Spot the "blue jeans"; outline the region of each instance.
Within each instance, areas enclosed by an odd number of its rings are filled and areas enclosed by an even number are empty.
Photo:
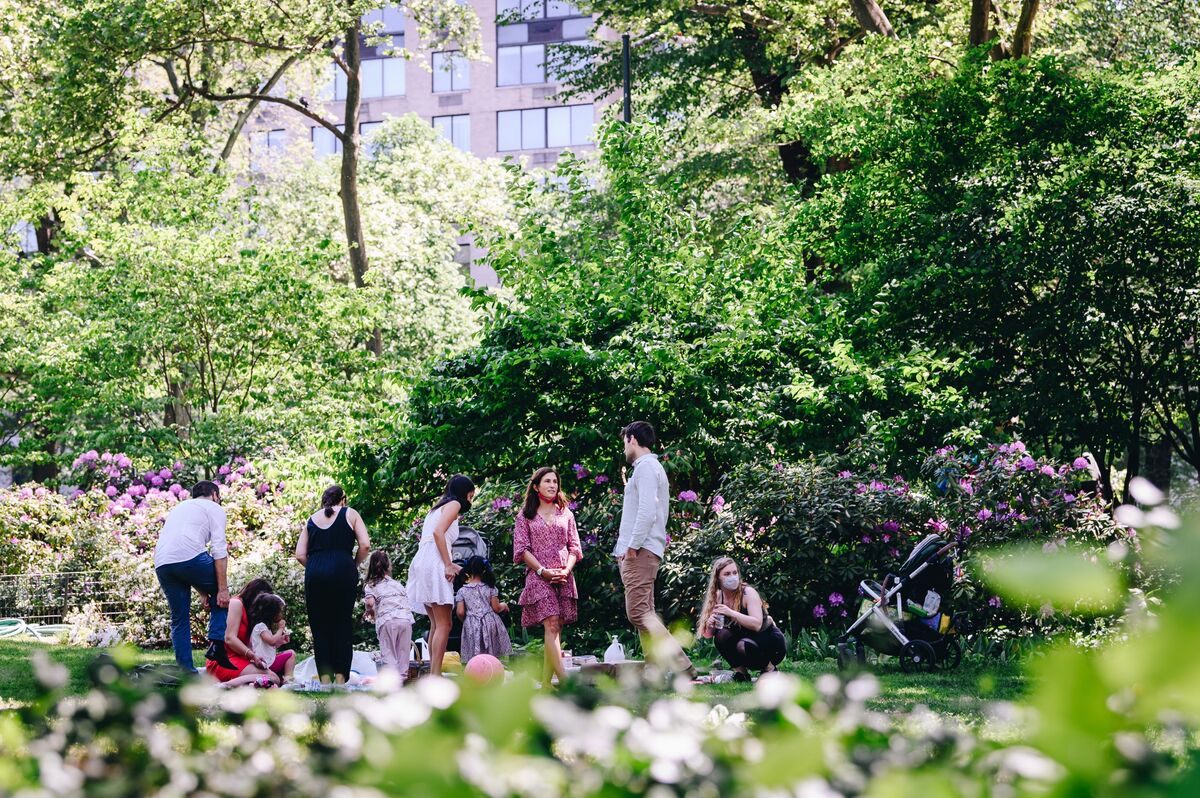
[[[203,592],[209,596],[211,609],[208,638],[214,641],[225,640],[227,609],[216,607],[217,580],[214,560],[209,553],[205,552],[192,559],[184,562],[164,564],[156,569],[156,575],[166,597],[171,611],[171,639],[176,661],[186,672],[197,673],[192,657],[191,630],[190,626],[191,592],[193,588]]]

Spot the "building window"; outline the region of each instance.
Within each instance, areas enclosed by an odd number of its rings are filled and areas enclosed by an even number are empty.
[[[13,226],[10,232],[15,232],[20,242],[20,251],[26,253],[38,252],[37,231],[34,225],[27,221],[22,221]]]
[[[401,57],[386,57],[382,58],[365,59],[361,62],[360,75],[361,97],[365,99],[406,95],[405,59]],[[335,64],[330,64],[333,101],[345,101],[347,92],[347,75]]]
[[[573,3],[556,0],[497,0],[497,19],[507,21],[513,20],[570,17],[582,15],[579,8]]]
[[[470,152],[470,119],[468,114],[440,116],[433,117],[433,125],[436,131],[453,143],[456,147],[465,152]]]
[[[545,46],[540,44],[530,45],[497,47],[497,85],[502,86],[537,84],[546,83],[545,56]]]
[[[522,110],[502,111],[497,113],[497,150],[510,151],[566,147],[591,144],[594,125],[594,106],[590,104]]]
[[[465,91],[470,88],[470,65],[468,60],[460,53],[456,51],[447,51],[432,53],[433,92],[452,92]]]
[[[405,14],[399,7],[393,6],[383,8],[369,12],[362,17],[364,27],[375,24],[380,24],[378,34],[401,34],[405,32]]]
[[[310,131],[313,144],[314,155],[319,158],[337,154],[342,151],[341,141],[333,133],[323,126],[313,126]],[[336,125],[338,129],[344,131],[344,125]]]
[[[286,130],[282,129],[273,129],[266,131],[256,131],[251,134],[251,146],[253,151],[257,153],[275,152],[282,151],[286,145]]]

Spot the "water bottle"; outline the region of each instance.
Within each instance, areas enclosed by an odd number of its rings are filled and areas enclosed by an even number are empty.
[[[611,643],[604,653],[604,662],[607,664],[624,662],[626,658],[625,651],[617,636],[613,635]]]

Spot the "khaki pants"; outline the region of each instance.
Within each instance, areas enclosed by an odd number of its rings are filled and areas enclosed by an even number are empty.
[[[402,680],[407,678],[409,669],[412,643],[412,624],[400,621],[389,621],[377,627],[377,634],[380,644],[383,667],[396,670]]]
[[[681,673],[691,670],[692,663],[656,613],[654,601],[655,582],[662,559],[647,550],[642,550],[633,558],[625,557],[618,563],[625,593],[626,617],[639,633],[647,660]]]

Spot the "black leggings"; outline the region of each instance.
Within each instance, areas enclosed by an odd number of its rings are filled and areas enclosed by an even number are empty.
[[[753,670],[764,670],[769,664],[778,665],[786,654],[786,642],[782,633],[774,623],[759,632],[753,632],[727,619],[725,623],[733,623],[732,627],[723,628],[715,633],[714,639],[716,647],[733,668],[743,667]]]
[[[346,553],[330,551],[317,554],[309,559],[305,571],[305,594],[317,670],[319,676],[332,678],[340,673],[345,680],[349,681],[353,652],[352,648],[353,616],[358,587],[358,572],[352,556]]]

